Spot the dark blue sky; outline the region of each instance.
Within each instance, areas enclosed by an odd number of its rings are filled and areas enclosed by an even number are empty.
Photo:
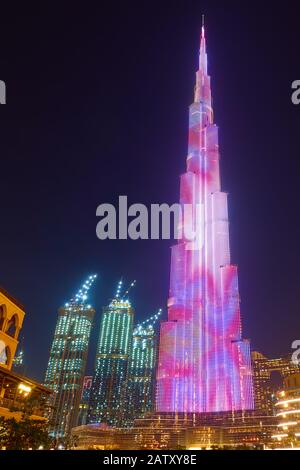
[[[299,165],[300,153],[300,108],[291,104],[291,82],[300,78],[300,65],[298,52],[300,7],[291,0],[286,7],[268,6],[261,2],[180,1],[174,2],[110,2],[111,6],[84,2],[80,6],[61,4],[56,10],[51,3],[42,3],[36,11],[27,5],[13,11],[1,6],[0,31],[0,77],[7,85],[7,105],[0,108],[0,161],[1,183],[0,214],[0,283],[27,307],[23,332],[27,368],[26,373],[41,380],[44,376],[58,308],[74,294],[88,273],[97,272],[99,276],[91,300],[98,309],[90,352],[89,371],[92,367],[101,309],[112,294],[119,278],[138,280],[132,299],[136,309],[136,318],[141,319],[167,304],[170,254],[170,242],[100,242],[96,237],[96,207],[103,202],[116,202],[118,195],[125,194],[131,203],[173,203],[178,201],[180,174],[184,172],[187,149],[188,106],[192,102],[202,13],[206,14],[209,68],[212,79],[216,123],[220,126],[223,189],[229,192],[232,262],[239,264],[239,272],[244,336],[251,338],[254,347],[269,355],[289,352],[293,340],[300,338],[299,301],[300,269]]]

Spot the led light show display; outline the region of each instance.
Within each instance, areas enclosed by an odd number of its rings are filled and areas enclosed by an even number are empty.
[[[156,407],[158,412],[203,413],[254,409],[252,383],[250,348],[249,342],[242,339],[237,266],[232,266],[230,258],[227,194],[221,191],[219,160],[218,128],[214,123],[210,79],[207,72],[207,58],[205,32],[203,26],[201,37],[199,67],[196,76],[195,99],[190,108],[189,138],[187,164],[187,172],[181,177],[180,204],[192,204],[194,212],[200,207],[202,216],[201,224],[196,229],[202,231],[194,243],[185,238],[172,248],[171,262],[170,291],[168,306],[168,321],[161,324],[158,373],[157,378],[157,398]]]

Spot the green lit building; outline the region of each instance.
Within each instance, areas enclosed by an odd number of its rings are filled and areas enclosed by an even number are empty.
[[[141,324],[135,327],[133,333],[132,350],[129,369],[128,392],[128,406],[129,410],[128,414],[129,424],[133,423],[134,419],[143,418],[148,414],[154,411],[155,393],[155,383],[157,356],[157,346],[158,344],[155,324],[161,313],[161,309],[158,313]]]
[[[117,427],[122,425],[126,416],[128,396],[128,376],[132,343],[133,321],[134,311],[128,298],[120,298],[119,294],[122,283],[120,281],[117,293],[115,297],[108,306],[103,308],[103,313],[101,322],[99,339],[96,356],[95,371],[90,400],[89,423],[105,423],[111,426]]]
[[[91,306],[86,303],[89,289],[95,280],[96,274],[88,278],[74,298],[63,307],[59,309],[59,314],[56,326],[49,359],[45,380],[45,384],[49,389],[53,390],[50,406],[51,411],[49,417],[51,435],[57,438],[64,438],[68,436],[72,428],[77,425],[77,421],[85,371],[91,330],[95,311]]]

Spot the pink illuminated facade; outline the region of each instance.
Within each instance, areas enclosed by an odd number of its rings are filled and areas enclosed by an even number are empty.
[[[254,408],[250,351],[250,343],[242,339],[237,267],[231,264],[230,256],[227,194],[221,191],[219,161],[218,127],[214,124],[210,80],[207,71],[206,39],[203,26],[200,46],[199,69],[196,75],[195,100],[190,108],[189,143],[187,162],[187,172],[181,177],[180,204],[192,204],[195,212],[197,206],[201,208],[201,225],[196,229],[201,231],[197,241],[191,243],[184,239],[172,248],[170,287],[170,295],[168,305],[168,320],[161,325],[159,360],[157,380],[157,400],[156,407],[158,412],[202,413],[250,410]]]

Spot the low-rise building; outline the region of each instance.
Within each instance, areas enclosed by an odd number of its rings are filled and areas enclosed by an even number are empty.
[[[18,343],[18,339],[25,315],[24,307],[14,298],[0,286],[0,417],[7,419],[14,418],[18,421],[22,419],[25,412],[31,419],[40,420],[46,420],[46,399],[52,392],[36,381],[12,371],[12,367]]]
[[[278,393],[276,406],[276,415],[278,419],[278,427],[273,437],[275,447],[289,449],[300,449],[300,374],[295,374],[286,378],[284,382],[284,389]]]
[[[272,441],[272,436],[277,428],[276,418],[268,416],[262,416],[254,412],[229,414],[225,413],[190,415],[176,414],[153,414],[141,419],[136,419],[132,428],[113,428],[97,424],[73,428],[72,433],[77,449],[128,450],[161,450],[232,449],[244,448],[255,449],[263,449],[268,447]]]

